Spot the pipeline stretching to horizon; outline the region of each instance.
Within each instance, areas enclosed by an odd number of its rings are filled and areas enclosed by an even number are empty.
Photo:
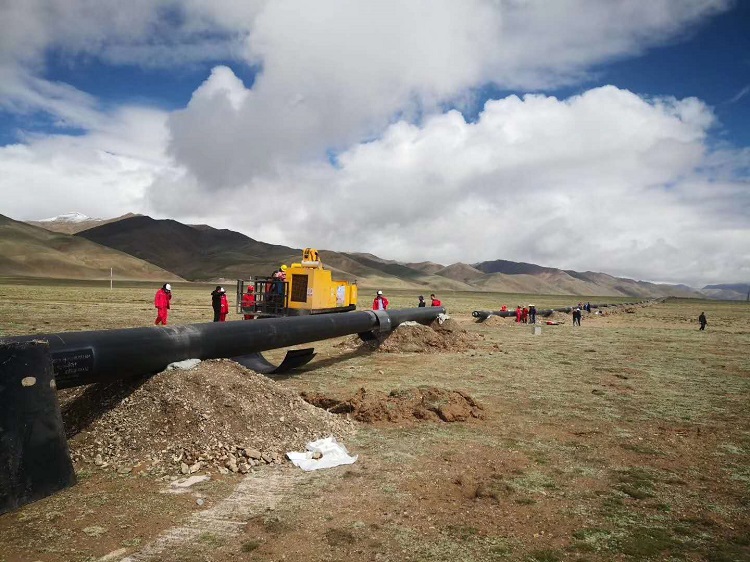
[[[473,311],[472,315],[478,322],[482,322],[491,316],[508,317],[512,317],[516,316],[516,309],[504,311],[489,311],[481,310]],[[665,300],[661,298],[628,303],[596,304],[591,304],[589,308],[594,309],[613,307],[630,306],[648,304]],[[548,317],[555,312],[560,312],[569,313],[574,310],[575,306],[564,307],[540,310],[537,311],[535,316]]]

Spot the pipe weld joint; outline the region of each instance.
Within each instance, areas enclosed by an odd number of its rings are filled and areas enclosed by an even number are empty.
[[[373,328],[373,332],[386,333],[392,331],[392,325],[390,317],[386,311],[382,310],[369,310],[368,313],[375,317],[377,321],[377,327]]]

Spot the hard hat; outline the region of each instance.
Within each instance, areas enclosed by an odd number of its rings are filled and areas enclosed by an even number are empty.
[[[254,292],[254,290],[253,286],[248,286],[247,291],[248,292]]]
[[[382,290],[378,290],[377,293],[377,295],[381,295],[383,294]]]
[[[171,286],[168,282],[166,285],[165,283],[165,289],[169,291],[171,291]]]
[[[221,293],[225,293],[225,289],[222,287],[221,286],[220,291]]]
[[[287,267],[286,265],[281,265],[281,270],[284,271],[288,268]]]

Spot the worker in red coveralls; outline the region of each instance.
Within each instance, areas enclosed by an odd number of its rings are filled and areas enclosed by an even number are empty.
[[[519,305],[518,304],[516,311],[516,322],[519,323],[521,322],[522,311],[522,307]]]
[[[157,309],[157,316],[155,321],[155,325],[167,325],[168,311],[170,307],[171,296],[171,286],[169,283],[165,283],[156,293],[154,301],[155,308]]]
[[[372,309],[375,310],[387,310],[388,305],[389,303],[388,299],[383,296],[383,291],[378,289],[375,300],[374,298]]]
[[[528,321],[528,308],[524,307],[522,308],[521,317],[521,322],[523,323],[527,323]]]
[[[435,294],[431,294],[430,296],[431,300],[431,306],[434,307],[440,307],[442,304],[440,300],[436,298]]]
[[[254,319],[254,314],[249,314],[246,312],[254,310],[254,306],[256,301],[253,286],[248,286],[246,294],[243,295],[242,302],[242,308],[244,313],[244,319],[247,320]]]
[[[226,317],[229,311],[229,305],[225,290],[222,286],[221,291],[221,301],[220,314],[219,321],[222,322],[226,321]]]

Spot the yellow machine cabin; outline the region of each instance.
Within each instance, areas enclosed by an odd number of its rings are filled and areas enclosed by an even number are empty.
[[[357,301],[357,284],[345,281],[333,280],[330,271],[323,268],[317,250],[310,248],[304,248],[301,263],[293,263],[289,266],[283,266],[271,277],[253,279],[254,304],[249,305],[245,296],[245,304],[240,306],[242,313],[248,316],[259,317],[286,316],[342,312],[355,310]],[[238,303],[242,303],[246,282],[239,280],[238,285]]]

